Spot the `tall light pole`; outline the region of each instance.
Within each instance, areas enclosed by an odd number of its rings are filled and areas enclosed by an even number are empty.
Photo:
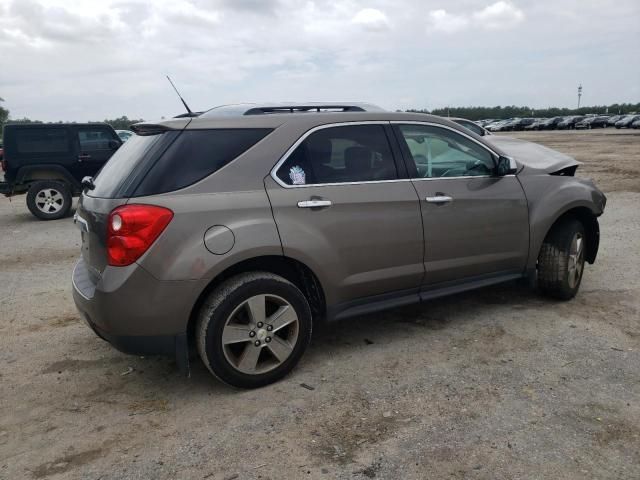
[[[578,102],[577,106],[578,110],[580,108],[580,104],[582,93],[582,88],[583,88],[581,84],[578,87]]]

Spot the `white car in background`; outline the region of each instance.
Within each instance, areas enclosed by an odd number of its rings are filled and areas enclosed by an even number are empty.
[[[115,130],[117,134],[124,144],[129,138],[130,138],[135,135],[135,133],[129,130]]]

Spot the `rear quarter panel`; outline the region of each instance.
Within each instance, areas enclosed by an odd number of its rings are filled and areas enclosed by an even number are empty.
[[[212,279],[228,267],[247,259],[267,255],[282,255],[282,248],[265,189],[235,192],[161,195],[133,199],[128,203],[160,205],[170,209],[174,212],[174,217],[167,228],[138,262],[144,268],[156,278],[165,281],[177,281],[207,279]],[[208,229],[217,225],[225,226],[233,232],[234,244],[230,251],[221,255],[211,253],[205,246],[204,237]]]

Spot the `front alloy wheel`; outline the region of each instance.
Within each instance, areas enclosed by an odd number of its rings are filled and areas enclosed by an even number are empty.
[[[569,251],[568,262],[568,286],[573,289],[579,285],[581,279],[584,266],[584,240],[582,232],[576,232],[573,237]]]

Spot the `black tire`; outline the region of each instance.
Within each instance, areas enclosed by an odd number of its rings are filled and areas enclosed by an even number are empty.
[[[26,200],[28,208],[33,215],[39,219],[44,220],[54,220],[62,218],[68,215],[72,205],[72,197],[71,192],[67,184],[58,181],[48,180],[46,181],[38,181],[32,184],[28,191]]]
[[[197,347],[202,360],[211,373],[222,381],[232,386],[242,388],[257,388],[274,382],[284,377],[296,366],[310,342],[312,330],[312,314],[307,300],[300,290],[288,280],[269,272],[252,272],[238,275],[227,280],[219,286],[208,296],[200,310],[197,321],[196,334]],[[267,326],[259,329],[253,324],[248,310],[244,310],[247,300],[265,295],[269,298],[277,298],[284,301],[288,307],[292,307],[297,319],[295,326],[296,339],[292,341],[286,340],[291,350],[288,356],[280,364],[272,348],[279,343],[264,336]],[[232,344],[223,345],[223,332],[228,322],[244,313],[247,315],[247,327],[253,334],[251,340],[242,340]],[[260,349],[256,362],[257,366],[275,364],[271,369],[249,373],[240,371],[241,361],[253,347]],[[262,338],[262,346],[255,347],[258,337]],[[274,317],[267,308],[267,320]],[[232,361],[235,354],[238,358],[236,364]],[[269,335],[275,336],[279,335],[275,331]],[[237,354],[231,351],[232,348],[238,350]],[[287,326],[283,330],[293,327]]]
[[[574,297],[578,291],[584,270],[586,245],[586,238],[583,224],[576,219],[568,219],[553,227],[545,239],[541,248],[538,259],[537,272],[538,287],[544,295],[561,300],[568,300]]]

